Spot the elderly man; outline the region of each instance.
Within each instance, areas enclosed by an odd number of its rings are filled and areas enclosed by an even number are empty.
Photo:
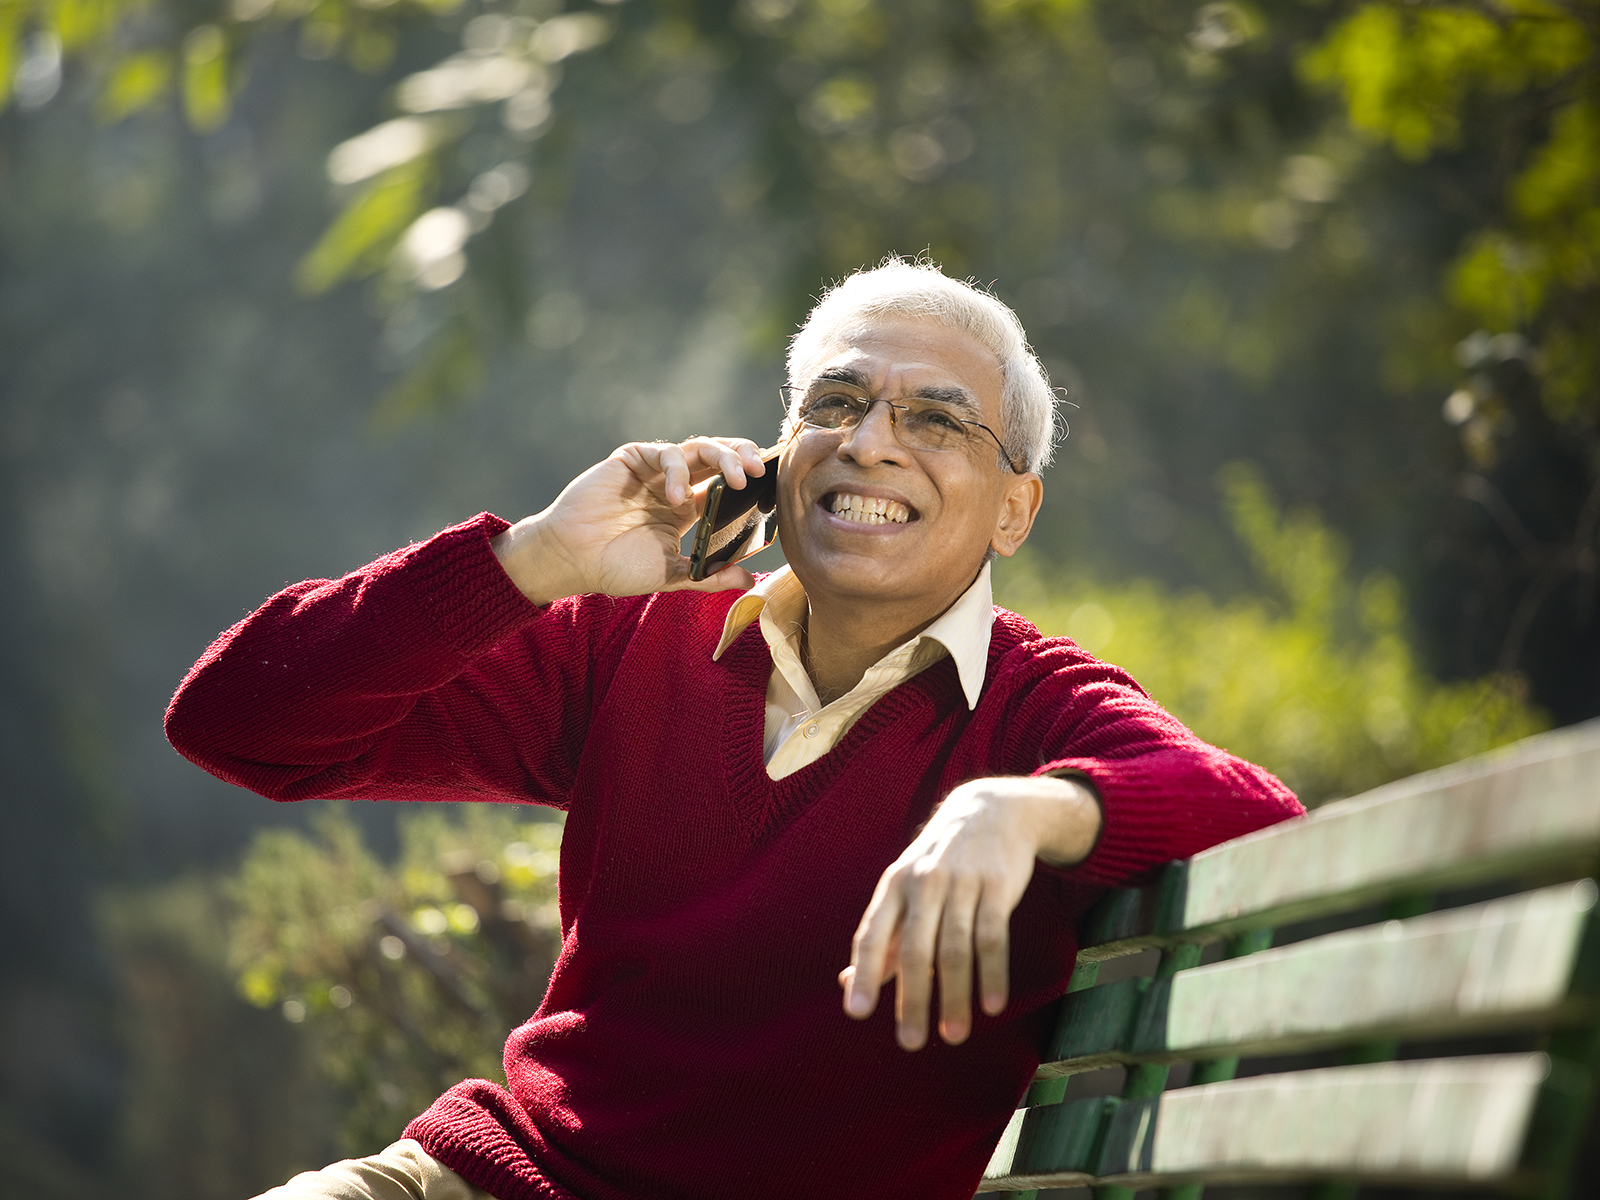
[[[292,586],[224,635],[189,673],[168,714],[168,735],[185,755],[222,777],[270,796],[534,802],[567,810],[559,883],[563,947],[542,1005],[505,1045],[506,1087],[471,1079],[451,1088],[384,1153],[300,1176],[269,1196],[636,1200],[670,1197],[967,1197],[1030,1078],[1075,960],[1075,922],[1105,888],[1300,810],[1272,776],[1197,740],[1118,670],[992,606],[988,561],[1022,546],[1039,508],[1053,425],[1052,393],[1013,313],[992,297],[929,268],[894,260],[841,283],[816,308],[790,350],[791,398],[777,471],[779,537],[790,565],[758,580],[736,564],[694,583],[679,548],[714,473],[738,490],[766,471],[754,443],[728,438],[625,446],[571,483],[547,510],[512,525],[484,514],[342,578]]]

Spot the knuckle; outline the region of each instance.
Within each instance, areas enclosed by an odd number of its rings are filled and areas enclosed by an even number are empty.
[[[920,946],[907,946],[902,948],[900,955],[900,961],[904,970],[909,974],[909,978],[914,979],[926,974],[932,963],[931,955],[929,951]]]
[[[958,944],[941,946],[938,960],[942,971],[962,971],[966,969],[970,961],[970,957],[964,945]]]
[[[937,858],[918,861],[912,872],[914,878],[923,886],[940,887],[947,885],[951,877],[951,872],[947,864]]]

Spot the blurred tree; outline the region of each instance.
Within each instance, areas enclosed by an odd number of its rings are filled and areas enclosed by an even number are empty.
[[[1460,671],[1530,669],[1545,685],[1547,703],[1573,715],[1600,711],[1600,622],[1596,607],[1600,565],[1600,59],[1600,8],[1593,4],[1515,0],[1504,4],[1411,6],[1367,3],[1354,6],[1300,62],[1307,81],[1342,92],[1350,126],[1413,164],[1447,204],[1468,221],[1446,273],[1440,310],[1420,317],[1395,344],[1397,374],[1434,375],[1450,343],[1464,377],[1443,404],[1444,419],[1459,430],[1462,462],[1456,490],[1467,511],[1454,514],[1454,538],[1445,567],[1457,611],[1438,623]]]
[[[495,355],[526,337],[560,346],[583,308],[528,286],[525,245],[539,225],[561,220],[563,167],[584,135],[624,111],[630,131],[650,112],[670,131],[712,118],[744,131],[746,151],[702,180],[731,213],[762,211],[787,247],[774,265],[787,284],[745,299],[746,334],[775,347],[818,280],[897,250],[925,250],[952,270],[998,277],[1069,384],[1085,378],[1104,396],[1174,390],[1171,419],[1187,427],[1225,398],[1238,414],[1284,427],[1270,465],[1297,486],[1320,486],[1339,523],[1393,542],[1436,541],[1420,588],[1434,665],[1456,676],[1522,668],[1563,721],[1600,711],[1600,623],[1594,619],[1600,495],[1594,229],[1600,189],[1594,5],[1552,2],[1304,5],[1150,0],[1131,6],[1076,0],[943,0],[931,6],[870,0],[657,0],[560,10],[559,0],[403,0],[390,4],[241,0],[184,7],[68,6],[9,0],[0,39],[20,104],[58,87],[63,54],[82,57],[112,120],[173,96],[198,131],[222,124],[256,36],[289,24],[309,57],[343,56],[363,71],[386,71],[407,39],[445,18],[460,47],[396,78],[385,119],[333,148],[326,163],[341,211],[301,261],[297,279],[311,293],[363,275],[397,332],[399,374],[377,409],[388,427],[479,390]],[[1191,464],[1175,452],[1192,438],[1156,439],[1145,509],[1200,503],[1236,422],[1223,421]],[[1361,466],[1350,484],[1296,472],[1321,422]],[[673,137],[627,132],[606,169],[624,184],[641,184]],[[1462,456],[1453,490],[1408,460],[1407,449],[1437,457],[1440,392]],[[1397,419],[1406,427],[1392,450],[1356,444]],[[1380,511],[1401,496],[1424,499],[1397,514]],[[1277,418],[1289,380],[1301,395]]]
[[[391,867],[376,860],[341,809],[319,813],[315,838],[288,831],[261,832],[227,887],[236,914],[229,943],[241,994],[257,1007],[277,1009],[290,1024],[306,1023],[318,1067],[345,1096],[338,1125],[346,1151],[363,1154],[396,1138],[407,1122],[450,1086],[466,1076],[504,1080],[499,1058],[506,1035],[537,1009],[561,943],[555,886],[562,825],[540,810],[464,804],[457,813],[415,812],[401,817],[402,853]]]
[[[1054,627],[1088,604],[1118,613],[1116,656],[1216,738],[1262,755],[1321,795],[1401,767],[1411,738],[1374,742],[1364,666],[1382,637],[1362,630],[1356,584],[1322,664],[1347,683],[1342,709],[1307,683],[1306,701],[1351,771],[1207,713],[1266,711],[1139,658],[1138,607],[1108,580],[1150,579],[1161,618],[1213,626],[1241,605],[1275,662],[1319,628],[1264,586],[1213,485],[1224,463],[1252,459],[1295,514],[1311,504],[1350,544],[1349,579],[1388,569],[1413,599],[1409,629],[1433,672],[1461,679],[1517,669],[1557,722],[1600,713],[1600,630],[1593,618],[1594,483],[1592,217],[1593,5],[1063,0],[463,0],[458,4],[275,0],[0,1],[0,327],[0,519],[13,589],[3,636],[11,888],[28,934],[4,981],[0,1119],[103,1173],[117,1098],[111,982],[127,975],[94,960],[82,892],[104,877],[145,881],[233,855],[253,824],[298,819],[198,776],[161,744],[153,712],[208,637],[285,579],[337,571],[482,507],[520,516],[622,437],[771,431],[779,346],[821,281],[892,251],[929,253],[996,286],[1021,313],[1053,375],[1078,406],[1034,539],[1041,578],[1074,602]],[[1426,672],[1390,655],[1385,695],[1433,713]],[[1418,766],[1445,752],[1445,715],[1415,728]],[[375,806],[354,818],[382,845],[387,818]],[[144,1096],[133,1055],[123,1084]]]

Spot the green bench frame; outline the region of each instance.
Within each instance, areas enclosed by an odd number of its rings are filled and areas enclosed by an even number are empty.
[[[1136,1189],[1159,1188],[1175,1200],[1197,1200],[1206,1183],[1323,1182],[1330,1197],[1361,1183],[1486,1188],[1553,1199],[1563,1196],[1600,1062],[1600,888],[1600,727],[1600,721],[1541,735],[1474,759],[1393,783],[1168,865],[1150,887],[1112,892],[1087,916],[1077,967],[1045,1060],[993,1156],[979,1193],[1024,1193],[1047,1187],[1093,1186],[1102,1200],[1126,1200]],[[1504,1034],[1534,1039],[1535,1048],[1512,1053],[1452,1053],[1394,1062],[1401,1045]],[[1121,1096],[1065,1099],[1071,1076],[1116,1064],[1127,1069]],[[1342,1065],[1235,1077],[1241,1059],[1330,1052]],[[1148,949],[1161,952],[1154,976],[1096,985],[1101,963]],[[1274,930],[1309,920],[1357,925],[1272,948]],[[1188,1086],[1166,1090],[1172,1064],[1193,1063]],[[1506,895],[1450,906],[1449,894],[1474,889]],[[1206,947],[1218,943],[1222,957],[1201,966]]]

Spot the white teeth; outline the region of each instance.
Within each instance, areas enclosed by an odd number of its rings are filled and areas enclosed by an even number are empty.
[[[869,524],[904,523],[910,520],[910,510],[900,502],[878,497],[867,497],[837,492],[832,498],[831,509],[834,514],[847,521]]]

